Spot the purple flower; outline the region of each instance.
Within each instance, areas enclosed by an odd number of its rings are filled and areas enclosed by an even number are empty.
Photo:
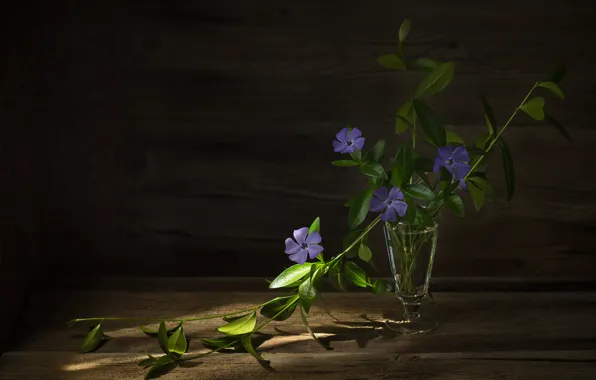
[[[359,129],[355,128],[348,130],[348,128],[343,128],[336,134],[337,141],[333,141],[334,152],[345,153],[352,153],[356,150],[361,150],[364,144],[365,138],[361,137],[362,133]]]
[[[370,211],[375,212],[380,212],[384,211],[381,216],[381,220],[387,222],[395,222],[398,214],[402,218],[405,214],[408,206],[406,202],[403,201],[404,197],[398,187],[394,187],[389,191],[387,187],[382,187],[374,191],[374,196],[371,200],[370,205]]]
[[[458,188],[464,190],[464,191],[468,191],[468,187],[463,177],[459,181],[459,183]]]
[[[309,235],[309,228],[304,227],[293,231],[293,236],[295,241],[290,238],[285,240],[285,244],[286,248],[285,253],[289,254],[289,259],[299,264],[304,264],[307,260],[307,258],[314,259],[325,249],[318,244],[323,240],[317,231],[312,231]]]
[[[455,148],[452,146],[445,146],[438,149],[438,156],[435,160],[433,171],[436,172],[440,172],[440,168],[443,167],[451,173],[453,181],[458,181],[466,176],[470,170],[470,166],[468,163],[470,159],[467,151],[465,147],[459,146]]]

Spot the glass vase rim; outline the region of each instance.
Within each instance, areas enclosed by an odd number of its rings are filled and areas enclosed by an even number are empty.
[[[394,228],[400,226],[409,227],[407,226],[415,227],[418,229],[423,230],[427,232],[432,231],[437,229],[439,225],[439,221],[434,221],[434,224],[431,226],[425,225],[418,223],[412,222],[408,222],[401,220],[400,221],[394,222],[384,222],[384,226],[388,226]]]

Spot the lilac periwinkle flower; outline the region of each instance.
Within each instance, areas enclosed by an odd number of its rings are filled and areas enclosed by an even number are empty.
[[[314,259],[325,249],[318,244],[323,240],[317,231],[312,231],[309,235],[309,228],[304,227],[293,231],[293,236],[295,241],[290,238],[285,239],[285,244],[286,248],[285,253],[289,255],[289,259],[299,264],[304,264],[307,260],[307,258]]]
[[[396,222],[398,214],[401,218],[405,215],[408,206],[406,202],[404,202],[404,196],[398,187],[394,187],[390,190],[386,187],[382,187],[374,190],[374,196],[371,200],[370,205],[370,211],[375,212],[383,212],[380,219],[385,222]]]
[[[438,149],[438,156],[435,160],[433,171],[436,172],[440,172],[440,168],[443,167],[451,173],[453,181],[458,181],[464,178],[469,172],[471,168],[468,163],[470,160],[469,155],[465,147],[461,146],[456,147],[450,146],[445,146]]]
[[[362,135],[361,131],[356,128],[350,130],[347,128],[343,128],[336,134],[337,141],[333,141],[334,152],[345,153],[352,153],[363,148],[365,138],[361,137]]]

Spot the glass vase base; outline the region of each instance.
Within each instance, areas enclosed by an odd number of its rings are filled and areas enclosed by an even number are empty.
[[[392,310],[384,313],[385,321],[385,325],[389,330],[406,335],[411,335],[428,333],[436,329],[439,325],[436,310],[432,302],[424,302],[415,314],[404,313],[404,309],[398,310]]]

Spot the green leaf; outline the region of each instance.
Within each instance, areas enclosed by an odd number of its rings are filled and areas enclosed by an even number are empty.
[[[496,119],[492,108],[488,102],[488,101],[483,95],[479,95],[484,108],[485,118],[485,122],[489,132],[490,136],[495,136],[497,132],[497,128]]]
[[[362,152],[359,150],[357,150],[351,153],[350,154],[350,155],[354,161],[360,162],[362,159]]]
[[[368,246],[361,241],[358,252],[358,257],[362,260],[366,262],[369,262],[372,258],[372,252]]]
[[[435,198],[435,193],[430,188],[425,185],[421,184],[407,184],[400,188],[403,193],[417,199],[425,200],[429,201]]]
[[[158,330],[153,330],[145,326],[139,326],[139,329],[144,333],[150,336],[157,336],[158,334]],[[177,325],[169,329],[167,329],[168,336],[181,326],[182,322],[179,322]]]
[[[370,286],[369,280],[367,275],[365,271],[352,261],[347,261],[344,265],[344,269],[346,277],[353,283],[357,286],[365,288]]]
[[[483,206],[485,202],[486,196],[485,192],[474,184],[471,180],[467,180],[468,188],[469,193],[473,201],[475,209],[479,212]]]
[[[351,160],[338,160],[330,162],[332,165],[340,167],[349,167],[358,166],[359,164],[358,162]]]
[[[408,223],[413,223],[415,219],[416,213],[416,204],[413,197],[411,197],[408,195],[404,193],[404,201],[406,202],[407,206],[406,212],[403,217],[403,220]]]
[[[289,304],[293,303],[293,305],[289,307],[281,314],[273,320],[282,321],[290,318],[294,311],[296,307],[297,303],[295,301],[300,297],[296,293],[295,295],[289,296],[278,297],[270,301],[261,308],[260,314],[268,318],[272,318],[282,310]]]
[[[188,343],[182,326],[178,327],[168,339],[168,351],[181,355],[187,352],[188,347]]]
[[[167,329],[165,324],[166,323],[162,321],[160,324],[158,332],[158,339],[159,345],[162,350],[165,354],[169,354],[170,352],[168,346],[168,336]]]
[[[241,345],[240,339],[236,336],[224,336],[226,337],[214,338],[198,338],[208,349],[214,350],[218,350],[223,347],[236,348],[240,347]],[[235,342],[235,344],[231,344]]]
[[[499,146],[501,147],[502,159],[503,166],[505,175],[507,195],[507,200],[510,201],[513,196],[515,188],[515,172],[512,155],[508,145],[503,138],[499,138]]]
[[[441,62],[432,59],[421,57],[413,60],[413,65],[418,68],[426,69],[430,69],[432,70],[437,68],[437,67],[441,65]]]
[[[316,286],[320,278],[323,274],[322,267],[317,267],[314,271],[309,278],[308,278],[300,285],[299,290],[299,294],[302,307],[305,308],[307,313],[309,312],[312,302],[316,299],[317,295],[317,290]]]
[[[338,261],[335,265],[331,267],[328,273],[328,277],[331,284],[334,289],[341,291],[347,291],[345,284],[345,278],[343,274],[343,261]]]
[[[313,339],[324,348],[327,350],[332,350],[334,349],[330,346],[324,343],[318,339],[312,330],[308,322],[306,314],[301,306],[300,311],[301,318],[305,327],[310,334]]]
[[[446,129],[446,143],[449,144],[458,144],[465,145],[465,143],[463,139],[458,135],[454,132],[450,130]]]
[[[364,157],[364,161],[371,162],[380,162],[382,159],[384,151],[385,145],[385,140],[381,139],[371,148],[371,150],[366,153]]]
[[[375,280],[373,284],[372,289],[373,294],[382,294],[387,293],[392,291],[392,287],[391,283],[385,280],[378,279],[376,280]]]
[[[377,62],[381,65],[387,68],[397,70],[404,70],[405,66],[403,62],[397,54],[384,54],[386,55],[382,55],[377,58]]]
[[[446,132],[441,119],[425,104],[415,99],[413,103],[416,114],[422,128],[426,134],[436,146],[440,147],[446,145]]]
[[[241,318],[235,320],[231,322],[217,328],[217,331],[230,336],[235,335],[239,335],[246,334],[252,332],[256,325],[256,311],[246,315]]]
[[[395,129],[397,134],[403,133],[414,126],[416,118],[416,115],[413,108],[413,102],[410,100],[403,103],[398,110],[396,116]]]
[[[318,216],[313,222],[310,227],[309,230],[309,234],[313,232],[314,231],[318,231],[316,232],[320,233],[320,219]]]
[[[545,114],[545,120],[551,124],[558,132],[570,142],[572,142],[571,136],[570,135],[566,128],[560,123],[548,114]]]
[[[407,144],[403,143],[400,147],[396,155],[396,157],[392,167],[391,182],[392,185],[400,187],[405,183],[408,182],[412,175],[413,167],[414,164],[413,159],[411,147]]]
[[[173,368],[174,358],[168,355],[163,355],[165,356],[160,357],[149,370],[145,376],[145,380],[156,378]]]
[[[362,173],[370,177],[376,178],[378,177],[382,177],[386,174],[383,168],[379,163],[373,162],[366,162],[362,164],[361,169]]]
[[[519,108],[532,117],[533,119],[538,120],[543,120],[545,115],[543,107],[544,109],[545,102],[544,98],[540,97],[536,97],[531,99]]]
[[[549,80],[550,81],[558,84],[559,83],[564,79],[566,72],[566,65],[561,63],[555,68],[554,72],[550,75]]]
[[[296,283],[309,273],[311,268],[312,263],[306,263],[302,264],[296,264],[290,267],[285,270],[273,280],[269,286],[270,289],[296,286]]]
[[[454,194],[451,194],[445,197],[445,206],[451,210],[454,214],[460,217],[464,217],[465,213],[464,204],[462,200],[458,195]]]
[[[137,365],[145,368],[151,366],[155,364],[157,360],[156,358],[149,354],[147,354],[148,356],[148,358],[141,360]]]
[[[433,219],[426,210],[422,206],[418,205],[417,206],[417,211],[415,219],[415,222],[420,225],[430,227],[434,227],[435,223]]]
[[[492,186],[485,178],[478,176],[481,173],[475,172],[467,179],[467,182],[471,183],[481,190],[485,193],[486,198],[493,198],[494,196],[494,190]]]
[[[342,249],[345,250],[351,245],[352,245],[362,232],[362,230],[354,230],[349,233],[349,234],[345,236],[342,242]],[[358,244],[357,244],[349,250],[345,255],[349,258],[353,258],[358,256]],[[366,245],[367,239],[367,234],[362,240]]]
[[[104,334],[101,328],[102,321],[95,326],[87,335],[79,351],[82,353],[86,353],[91,352],[97,349],[102,343]]]
[[[358,194],[350,208],[349,217],[349,225],[351,229],[355,228],[363,222],[367,215],[369,210],[370,205],[370,201],[372,197],[373,193],[373,189],[367,189]]]
[[[253,346],[252,341],[252,334],[248,334],[243,336],[242,335],[241,342],[242,346],[246,349],[246,351],[260,362],[264,364],[269,364],[270,362],[269,360],[265,360],[259,353],[257,353]]]
[[[486,151],[486,149],[492,138],[490,134],[483,134],[479,136],[475,139],[474,146],[483,151]]]
[[[549,81],[545,82],[539,82],[537,86],[545,88],[547,89],[552,93],[561,99],[564,100],[565,97],[563,92],[559,86],[556,83]]]
[[[409,33],[411,24],[409,20],[407,19],[402,22],[402,23],[399,30],[399,42],[402,43],[405,41]]]
[[[416,92],[416,97],[419,98],[437,93],[443,90],[451,81],[454,74],[455,66],[453,62],[447,62],[439,65],[431,71],[428,75],[420,84]]]

